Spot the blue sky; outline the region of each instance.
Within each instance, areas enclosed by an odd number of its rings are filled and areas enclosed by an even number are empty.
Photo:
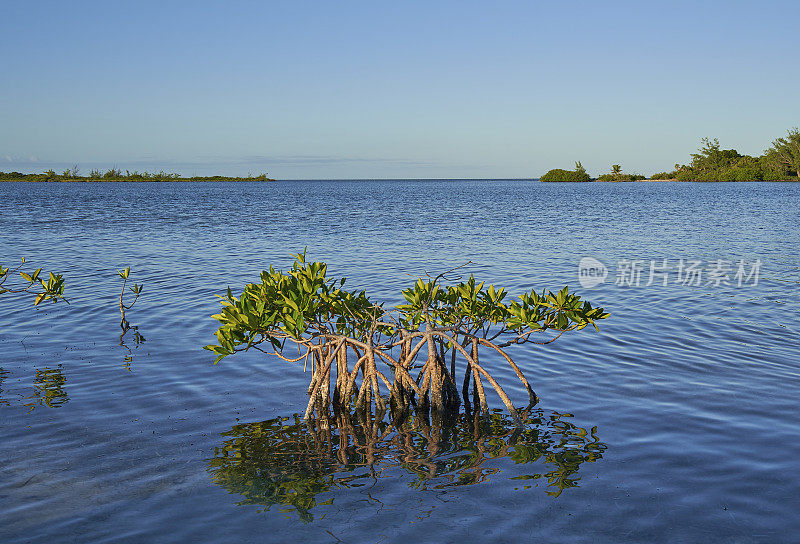
[[[267,172],[278,178],[536,177],[552,167],[570,168],[577,159],[595,176],[619,162],[627,172],[653,173],[686,161],[704,136],[719,138],[723,147],[758,155],[789,128],[800,125],[800,1],[733,2],[368,2],[22,2],[6,0],[0,8],[0,170],[33,172],[79,165],[84,174],[91,168],[162,169],[192,174]]]

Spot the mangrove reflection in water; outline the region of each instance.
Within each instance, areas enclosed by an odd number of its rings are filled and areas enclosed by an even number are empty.
[[[61,363],[55,368],[35,369],[32,393],[28,396],[17,392],[16,398],[32,412],[37,406],[44,406],[50,408],[59,408],[70,400],[65,389],[66,380]],[[4,390],[4,380],[8,379],[10,372],[0,367],[0,406],[12,406],[8,390]]]
[[[64,388],[66,380],[62,370],[62,365],[59,364],[57,368],[46,368],[39,370],[35,370],[35,376],[33,386],[33,394],[23,400],[30,401],[23,404],[31,411],[37,406],[45,406],[51,408],[57,408],[68,402],[69,398]]]
[[[510,416],[498,411],[483,416],[463,414],[447,424],[431,425],[425,418],[410,416],[398,425],[363,413],[360,418],[342,414],[305,423],[299,415],[239,425],[221,435],[226,439],[207,463],[213,481],[230,492],[244,496],[239,505],[281,505],[289,511],[295,511],[303,522],[313,521],[312,509],[318,505],[332,505],[338,491],[375,484],[379,479],[410,475],[409,486],[423,492],[484,483],[506,471],[509,484],[521,490],[542,486],[548,495],[559,496],[565,489],[578,486],[580,464],[600,459],[607,446],[598,440],[595,427],[588,431],[569,422],[571,415],[530,409],[519,412],[523,423],[519,427]],[[504,457],[514,462],[513,468],[500,469]],[[329,492],[319,503],[316,495]],[[372,489],[370,498],[379,502]]]
[[[146,342],[146,338],[138,332],[138,326],[130,326],[126,328],[123,327],[123,331],[119,338],[119,345],[128,352],[123,359],[123,366],[127,371],[132,372],[131,364],[134,358],[133,351],[125,341],[125,337],[129,331],[132,331],[132,335],[130,339],[135,349],[138,349],[142,343]]]
[[[3,382],[6,378],[8,376],[9,372],[0,367],[0,406],[10,406],[10,402],[4,398],[3,393]]]

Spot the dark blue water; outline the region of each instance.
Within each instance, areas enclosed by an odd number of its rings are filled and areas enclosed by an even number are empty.
[[[0,262],[6,266],[25,255],[31,266],[64,273],[69,304],[33,306],[31,299],[0,295],[0,542],[391,542],[395,541],[698,542],[796,542],[800,537],[800,223],[800,184],[546,184],[524,181],[313,182],[170,184],[0,184]],[[512,445],[502,412],[496,412],[490,439],[472,440],[472,422],[460,421],[434,448],[417,429],[379,442],[371,459],[356,447],[343,464],[332,453],[313,450],[316,438],[292,416],[305,408],[308,376],[297,366],[252,352],[227,358],[216,366],[202,346],[214,341],[216,295],[254,280],[267,266],[289,267],[292,254],[307,246],[310,258],[329,262],[329,274],[392,304],[415,277],[472,261],[465,270],[514,292],[569,285],[612,313],[597,332],[581,330],[547,346],[524,346],[512,351],[540,398],[522,441]],[[131,265],[131,279],[144,285],[144,294],[127,316],[147,341],[136,344],[130,332],[121,346],[117,303],[121,281],[115,269]],[[606,264],[607,282],[586,290],[578,284],[578,262],[589,255]],[[701,262],[705,272],[700,285],[676,283],[679,260]],[[642,260],[640,285],[615,285],[626,260]],[[527,400],[514,375],[497,366],[496,376],[520,406]],[[709,285],[707,268],[719,260],[731,263],[727,281]],[[298,495],[286,482],[313,483],[313,503],[298,508]],[[650,262],[667,259],[667,286],[658,275],[648,286]],[[759,259],[759,279],[736,280],[739,260],[748,272]]]

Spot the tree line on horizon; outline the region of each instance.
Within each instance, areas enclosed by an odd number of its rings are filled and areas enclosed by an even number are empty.
[[[154,181],[158,182],[165,181],[273,181],[265,172],[257,175],[248,174],[247,176],[224,176],[220,175],[208,176],[197,176],[183,177],[179,173],[162,171],[156,172],[123,171],[115,167],[104,171],[96,169],[91,170],[88,176],[81,176],[79,166],[75,165],[71,168],[66,170],[59,174],[51,169],[41,173],[26,174],[18,172],[0,172],[0,181],[21,181],[46,182],[59,181],[63,182],[78,181]]]
[[[689,164],[676,163],[673,171],[655,173],[649,179],[654,180],[699,181],[800,181],[800,130],[794,128],[787,131],[787,136],[778,138],[772,142],[772,146],[759,156],[744,155],[733,149],[721,149],[718,139],[703,138],[697,153],[692,154]],[[553,169],[541,176],[540,181],[547,182],[586,182],[594,180],[586,171],[580,162],[576,162],[575,170]],[[614,164],[610,173],[597,176],[596,181],[635,181],[648,179],[642,174],[623,174],[620,164]]]

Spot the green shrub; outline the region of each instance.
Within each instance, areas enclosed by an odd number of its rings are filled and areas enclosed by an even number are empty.
[[[737,168],[725,168],[714,172],[715,181],[725,181],[727,182],[732,181],[736,181]]]
[[[0,179],[7,180],[12,180],[23,179],[28,176],[19,172],[13,171],[15,172],[4,173],[6,172],[0,172]]]
[[[781,181],[787,179],[787,176],[782,172],[778,170],[772,169],[767,170],[763,171],[763,181]]]
[[[596,179],[599,181],[612,181],[624,182],[637,181],[647,179],[645,176],[638,174],[603,174]]]
[[[772,147],[766,151],[763,160],[771,169],[783,172],[785,177],[782,179],[800,179],[800,131],[796,127],[787,131],[787,136],[773,141]]]
[[[260,283],[247,284],[239,298],[230,289],[221,297],[222,311],[213,316],[221,324],[216,333],[218,343],[205,347],[217,355],[215,363],[230,355],[253,348],[270,353],[286,361],[310,363],[313,371],[307,392],[310,397],[304,417],[308,420],[314,410],[327,409],[331,402],[348,408],[353,400],[358,408],[369,408],[372,397],[379,412],[386,408],[378,383],[385,383],[396,406],[407,410],[412,396],[418,406],[430,406],[433,411],[458,406],[460,394],[456,386],[457,369],[464,373],[463,389],[467,389],[472,378],[482,411],[488,412],[481,375],[492,385],[514,418],[517,412],[506,393],[482,366],[486,359],[477,357],[480,349],[488,351],[509,364],[527,389],[531,406],[538,399],[521,371],[502,347],[538,341],[550,342],[565,332],[596,326],[595,320],[605,319],[609,315],[569,291],[568,286],[558,291],[524,292],[515,300],[504,302],[506,290],[473,279],[450,286],[439,283],[450,272],[418,280],[401,294],[406,302],[391,309],[368,298],[363,290],[344,291],[345,279],[328,279],[326,263],[305,261],[305,253],[296,255],[290,271],[263,270]],[[422,370],[416,381],[408,372],[416,367]],[[359,388],[355,382],[360,367],[363,382]],[[395,379],[392,384],[382,372]],[[336,386],[331,399],[330,385]]]
[[[561,169],[553,169],[541,176],[540,181],[545,182],[586,182],[591,181],[591,178],[582,166],[580,162],[576,162],[576,169],[572,171]]]
[[[731,181],[762,181],[764,178],[764,172],[757,166],[744,166],[732,169],[734,179]]]
[[[790,179],[784,166],[775,161],[773,156],[768,153],[760,157],[759,158],[759,165],[762,172],[762,179],[766,181],[780,181]]]
[[[710,182],[719,181],[720,176],[720,172],[716,170],[709,170],[700,172],[695,175],[694,181],[699,181]]]

